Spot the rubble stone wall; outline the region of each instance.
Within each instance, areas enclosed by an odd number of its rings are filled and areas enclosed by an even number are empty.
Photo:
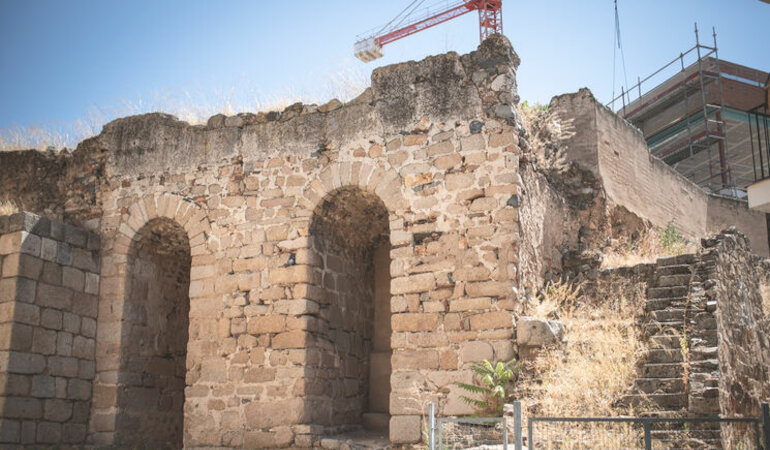
[[[770,401],[770,338],[767,333],[770,326],[770,315],[763,305],[761,286],[767,283],[770,266],[767,261],[752,254],[747,238],[743,235],[729,230],[706,242],[707,248],[715,263],[712,279],[708,284],[707,296],[716,301],[719,344],[718,349],[720,368],[719,392],[720,412],[726,416],[737,416],[760,417],[760,403]]]
[[[85,443],[89,417],[95,366],[94,353],[97,321],[97,297],[100,276],[99,237],[76,227],[49,220],[29,213],[19,213],[0,217],[0,367],[0,446],[5,448],[17,445],[79,445]]]

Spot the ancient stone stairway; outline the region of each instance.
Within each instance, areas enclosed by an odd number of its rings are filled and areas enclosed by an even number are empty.
[[[650,348],[640,369],[640,376],[636,381],[637,393],[626,397],[627,402],[639,408],[641,415],[656,417],[687,417],[710,416],[718,413],[717,387],[718,377],[713,371],[719,369],[716,357],[716,324],[703,298],[703,288],[701,284],[702,262],[694,255],[681,255],[676,257],[662,258],[657,261],[652,284],[648,287],[642,326],[649,341]],[[658,448],[721,448],[718,425],[696,424],[686,426],[666,424],[653,428],[653,439]]]

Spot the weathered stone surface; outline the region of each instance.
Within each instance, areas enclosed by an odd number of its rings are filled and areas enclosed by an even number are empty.
[[[516,334],[517,342],[520,346],[535,347],[543,347],[559,343],[562,341],[564,333],[564,325],[560,322],[553,320],[538,319],[530,317],[521,317],[516,323]]]

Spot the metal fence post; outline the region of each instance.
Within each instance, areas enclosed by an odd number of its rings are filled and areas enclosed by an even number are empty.
[[[767,403],[761,403],[762,418],[763,440],[764,450],[770,450],[770,405]]]
[[[528,416],[528,433],[527,448],[529,449],[533,449],[534,447],[533,441],[534,437],[534,423],[531,416]]]
[[[430,450],[436,450],[435,435],[435,407],[433,403],[429,403],[429,446]]]
[[[650,423],[648,420],[644,420],[643,424],[644,430],[644,438],[645,450],[652,450],[651,435],[651,428]]]
[[[514,401],[513,405],[514,407],[514,446],[515,450],[522,450],[523,443],[522,440],[522,409],[520,401]]]
[[[503,416],[502,418],[503,440],[503,450],[507,450],[508,448],[508,429],[507,416]]]

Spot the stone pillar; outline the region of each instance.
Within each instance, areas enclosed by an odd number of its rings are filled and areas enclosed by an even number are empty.
[[[85,442],[94,374],[94,351],[95,343],[100,241],[97,236],[75,227],[54,222],[30,213],[20,213],[0,218],[0,445],[79,445]]]

